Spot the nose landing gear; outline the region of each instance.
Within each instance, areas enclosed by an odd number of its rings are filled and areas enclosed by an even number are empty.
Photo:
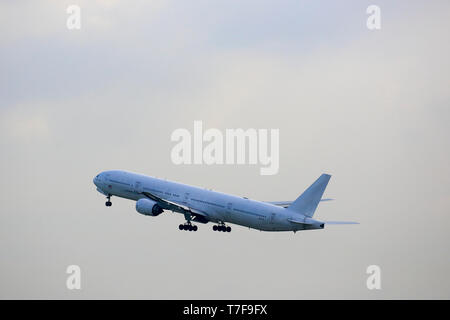
[[[109,207],[112,206],[112,202],[110,201],[111,195],[109,195],[107,196],[107,200],[105,204],[108,208]]]

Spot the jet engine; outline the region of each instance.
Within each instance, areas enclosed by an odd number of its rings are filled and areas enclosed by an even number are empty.
[[[157,216],[163,212],[163,209],[154,201],[149,199],[144,198],[140,199],[136,202],[136,209],[138,213],[148,216]]]

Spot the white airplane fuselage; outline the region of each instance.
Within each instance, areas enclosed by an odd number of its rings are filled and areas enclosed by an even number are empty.
[[[323,229],[323,223],[293,211],[265,202],[258,201],[175,182],[165,180],[121,170],[103,171],[93,179],[98,191],[107,196],[114,196],[137,201],[141,199],[147,199],[146,192],[159,198],[199,213],[209,221],[216,223],[230,223],[264,231],[294,231],[312,229]],[[304,220],[307,224],[297,223]]]

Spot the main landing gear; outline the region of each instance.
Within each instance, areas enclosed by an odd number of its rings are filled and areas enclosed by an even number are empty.
[[[108,207],[112,206],[112,202],[110,201],[111,195],[108,195],[107,198],[107,202],[104,204]]]
[[[192,231],[197,231],[198,229],[199,228],[195,225],[190,224],[192,223],[186,223],[184,224],[180,224],[179,226],[179,230]]]
[[[213,231],[230,232],[231,232],[231,227],[227,226],[224,224],[220,224],[218,225],[214,225],[213,227]]]

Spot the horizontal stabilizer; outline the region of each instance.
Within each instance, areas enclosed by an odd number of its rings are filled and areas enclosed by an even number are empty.
[[[343,221],[324,221],[324,222],[327,226],[328,224],[333,225],[337,225],[354,224],[359,224],[359,222]]]

